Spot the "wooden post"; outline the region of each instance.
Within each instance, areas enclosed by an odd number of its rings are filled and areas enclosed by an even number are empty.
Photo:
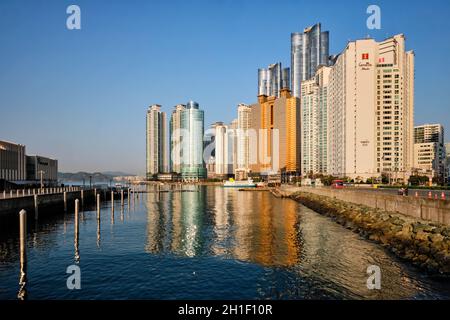
[[[111,207],[114,212],[114,191],[111,191]]]
[[[97,194],[96,198],[97,197],[97,199],[96,199],[97,201],[97,219],[100,220],[100,194]]]
[[[20,227],[20,271],[19,286],[18,299],[25,299],[26,295],[26,291],[25,287],[27,279],[26,275],[27,269],[27,257],[26,253],[27,231],[27,214],[25,210],[21,210],[19,213]]]
[[[38,195],[34,195],[34,202],[35,216],[35,220],[39,219],[38,218]]]
[[[67,193],[65,192],[63,193],[64,205],[64,211],[67,212]]]
[[[84,190],[81,190],[81,207],[83,210],[84,206]]]
[[[78,221],[79,215],[79,199],[76,199],[75,202],[75,214],[74,221],[75,231],[75,235],[76,239],[78,237],[79,229],[79,225]]]
[[[3,194],[3,199],[7,198],[6,197],[6,192],[4,189]]]
[[[75,208],[74,227],[74,237],[75,257],[75,262],[78,263],[79,261],[79,252],[78,248],[79,232],[79,218],[78,220],[79,214],[79,201],[77,198],[75,201]]]
[[[123,208],[124,204],[124,192],[122,188],[121,190],[121,205]]]

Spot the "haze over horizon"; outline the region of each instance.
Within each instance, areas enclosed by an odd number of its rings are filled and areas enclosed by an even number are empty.
[[[133,5],[125,1],[0,1],[0,37],[2,41],[0,84],[0,139],[27,145],[27,153],[58,158],[61,172],[94,172],[117,171],[143,175],[145,170],[145,116],[148,105],[160,104],[169,117],[173,106],[195,99],[205,111],[205,128],[215,121],[229,122],[237,116],[236,107],[240,102],[250,104],[256,102],[257,86],[257,70],[277,61],[290,68],[290,34],[319,22],[330,32],[330,54],[339,54],[348,42],[369,35],[378,40],[400,33],[406,34],[407,50],[414,50],[416,55],[415,110],[415,124],[442,123],[447,129],[446,140],[450,142],[450,118],[448,114],[450,65],[446,63],[450,45],[445,41],[450,25],[447,15],[450,3],[444,0],[429,1],[427,7],[405,1],[347,1],[338,3],[282,0],[272,2],[247,0],[233,1],[134,1]],[[81,30],[67,30],[66,25],[66,9],[71,3],[81,7]],[[381,6],[382,30],[368,30],[366,9],[371,3]]]

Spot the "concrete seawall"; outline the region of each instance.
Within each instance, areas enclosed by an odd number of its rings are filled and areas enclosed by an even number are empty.
[[[29,217],[34,217],[34,195],[27,196],[12,198],[8,198],[0,200],[0,217],[8,217],[18,213],[22,209],[26,210]],[[56,193],[52,194],[37,194],[39,215],[46,209],[64,209],[64,193]],[[81,191],[72,191],[67,193],[67,204],[68,208],[73,208],[75,199],[81,199]],[[85,190],[83,196],[85,205],[94,203],[94,190]],[[104,197],[104,192],[97,191],[101,194],[102,198]]]
[[[350,190],[346,189],[338,190],[329,188],[293,187],[288,187],[277,191],[282,196],[288,196],[293,193],[298,191],[310,193],[318,195],[325,196],[344,201],[390,212],[397,212],[414,218],[450,225],[450,201],[398,196],[397,195],[379,194],[372,192],[367,192],[359,190]]]

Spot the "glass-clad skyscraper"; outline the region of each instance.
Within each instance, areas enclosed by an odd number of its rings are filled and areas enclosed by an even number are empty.
[[[181,172],[182,155],[181,136],[182,132],[181,131],[181,116],[182,112],[185,108],[185,105],[179,104],[174,109],[171,115],[169,128],[170,146],[170,154],[169,171],[174,172],[180,174]]]
[[[163,173],[168,171],[167,138],[166,113],[161,111],[161,105],[152,105],[147,109],[146,128],[146,171],[147,179],[152,179],[159,173]]]
[[[281,89],[286,88],[290,88],[289,74],[290,72],[289,68],[284,68],[283,70],[281,63],[278,63],[269,65],[267,69],[258,69],[258,96],[263,95],[280,97],[280,93]]]
[[[306,28],[303,33],[291,33],[291,77],[292,95],[296,97],[300,97],[301,91],[301,81],[310,80],[315,76],[318,66],[323,65],[329,66],[329,32],[327,31],[321,32],[321,25],[320,23],[313,26]]]
[[[193,101],[189,101],[184,109],[181,113],[182,143],[183,150],[182,151],[182,165],[181,169],[182,179],[185,181],[196,181],[206,178],[206,170],[203,158],[203,147],[204,125],[204,111],[199,109],[199,104]]]

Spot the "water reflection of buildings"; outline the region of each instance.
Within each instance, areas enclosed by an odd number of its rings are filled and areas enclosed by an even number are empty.
[[[146,251],[150,253],[171,253],[191,257],[203,255],[209,255],[229,257],[266,266],[291,266],[298,262],[300,250],[297,241],[297,211],[298,205],[293,201],[274,199],[270,194],[262,192],[244,192],[214,187],[200,187],[199,192],[153,192],[147,194],[147,238]]]
[[[290,266],[297,263],[300,249],[297,242],[297,210],[298,206],[295,202],[286,200],[274,199],[270,194],[259,192],[255,193],[251,192],[233,192],[230,195],[230,200],[233,204],[233,215],[235,235],[235,242],[233,253],[237,259],[254,262],[266,266]]]

